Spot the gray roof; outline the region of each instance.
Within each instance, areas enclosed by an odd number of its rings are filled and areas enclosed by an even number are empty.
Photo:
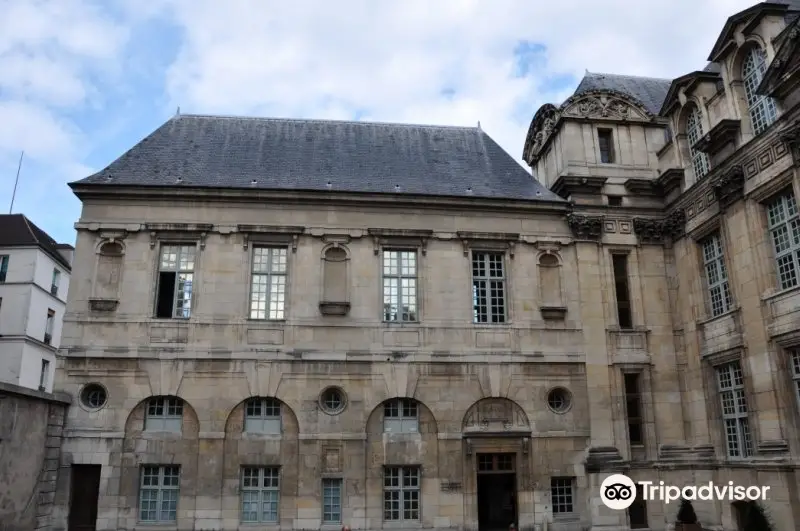
[[[658,114],[673,80],[668,79],[611,74],[587,73],[575,90],[574,95],[593,90],[612,90],[628,94],[641,102],[647,110],[656,115]]]
[[[475,197],[506,199],[563,201],[538,182],[479,127],[451,127],[339,121],[180,115],[172,118],[100,172],[72,184],[241,188]]]
[[[58,243],[23,214],[0,215],[0,247],[13,247],[28,246],[41,248],[68,271],[72,270],[71,265],[61,253],[59,249],[74,249],[70,245]]]

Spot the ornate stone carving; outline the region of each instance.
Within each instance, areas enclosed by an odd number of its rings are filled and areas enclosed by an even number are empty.
[[[568,99],[561,107],[562,115],[581,118],[595,118],[617,120],[634,120],[649,121],[652,117],[651,113],[639,102],[627,95],[617,91],[601,90],[580,93]]]
[[[513,401],[503,398],[487,398],[479,401],[470,408],[465,416],[462,428],[463,432],[491,432],[530,431],[530,425],[527,417],[521,407]]]
[[[720,209],[724,209],[743,197],[744,186],[745,178],[742,166],[737,165],[733,167],[725,173],[717,178],[713,184],[713,190],[719,204]]]
[[[667,217],[661,219],[643,218],[634,218],[633,223],[634,232],[639,239],[640,243],[651,243],[660,244],[672,239],[676,239],[683,235],[685,227],[686,219],[684,210],[678,209],[669,214]]]
[[[784,127],[779,134],[780,141],[782,142],[791,148],[796,148],[800,147],[800,120],[797,120],[792,123]]]
[[[576,238],[583,239],[599,239],[602,234],[603,218],[600,216],[588,216],[571,213],[566,216],[568,225]]]
[[[664,220],[664,233],[674,239],[681,237],[685,233],[686,215],[684,209],[678,209],[671,212]]]
[[[560,110],[555,106],[551,104],[544,104],[536,113],[530,125],[524,148],[523,158],[530,164],[534,164],[539,158],[543,147],[552,133],[554,132],[561,116]]]

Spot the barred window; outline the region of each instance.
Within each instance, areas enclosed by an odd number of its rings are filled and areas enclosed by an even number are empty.
[[[739,361],[734,361],[716,368],[727,447],[728,456],[735,458],[747,457],[753,455],[753,444],[749,427],[747,403],[744,386],[742,370]]]
[[[695,181],[699,181],[710,170],[710,162],[707,154],[697,150],[693,147],[701,138],[703,134],[702,116],[700,110],[696,105],[692,104],[692,109],[687,119],[686,128],[687,141],[688,141]]]
[[[144,427],[146,431],[156,431],[181,432],[182,428],[183,408],[183,402],[180,398],[174,397],[155,397],[148,400]]]
[[[285,318],[285,307],[287,268],[287,248],[255,247],[253,251],[250,311],[250,319],[257,319],[281,320]]]
[[[473,311],[475,323],[506,323],[506,282],[504,268],[504,253],[488,252],[473,252],[472,258],[473,284]]]
[[[254,398],[247,401],[245,405],[244,431],[250,433],[277,434],[281,434],[281,405],[279,401],[273,398]]]
[[[385,249],[383,253],[383,275],[384,321],[393,321],[412,322],[417,320],[417,253],[412,250],[393,250]]]
[[[553,515],[559,515],[570,514],[574,512],[574,490],[575,478],[567,477],[559,477],[555,478],[551,478],[551,500]]]
[[[761,82],[768,66],[765,52],[761,48],[753,47],[743,61],[742,72],[743,83],[754,134],[759,135],[777,119],[777,108],[773,99],[756,93],[757,88]]]
[[[418,404],[415,400],[406,398],[388,400],[384,405],[384,431],[387,433],[415,433],[419,432]]]
[[[779,287],[784,290],[799,285],[798,277],[800,273],[800,218],[796,201],[792,191],[788,190],[775,198],[767,204],[768,227],[771,235],[777,268]]]
[[[418,467],[386,467],[384,473],[384,521],[418,521],[420,517],[420,471]]]
[[[280,492],[280,467],[241,467],[241,521],[245,523],[278,523]]]
[[[146,465],[141,467],[140,480],[139,503],[139,522],[166,523],[177,522],[177,507],[180,483],[180,466],[169,466]]]
[[[325,478],[322,480],[323,500],[323,515],[322,520],[323,524],[334,524],[341,523],[342,519],[342,478]]]
[[[710,309],[712,317],[718,316],[730,310],[733,306],[720,234],[714,233],[702,242],[702,247],[706,281],[707,285]]]

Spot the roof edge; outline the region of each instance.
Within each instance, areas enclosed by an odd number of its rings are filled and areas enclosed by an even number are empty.
[[[707,60],[711,62],[717,62],[718,55],[725,48],[724,43],[727,39],[734,25],[740,22],[745,18],[751,15],[762,15],[769,11],[784,13],[791,10],[789,5],[780,3],[770,2],[762,2],[729,16],[712,48]]]

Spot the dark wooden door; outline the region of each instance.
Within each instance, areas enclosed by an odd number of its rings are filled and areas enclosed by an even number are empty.
[[[101,465],[71,465],[71,481],[68,531],[95,531],[98,511],[98,503],[101,469]]]

